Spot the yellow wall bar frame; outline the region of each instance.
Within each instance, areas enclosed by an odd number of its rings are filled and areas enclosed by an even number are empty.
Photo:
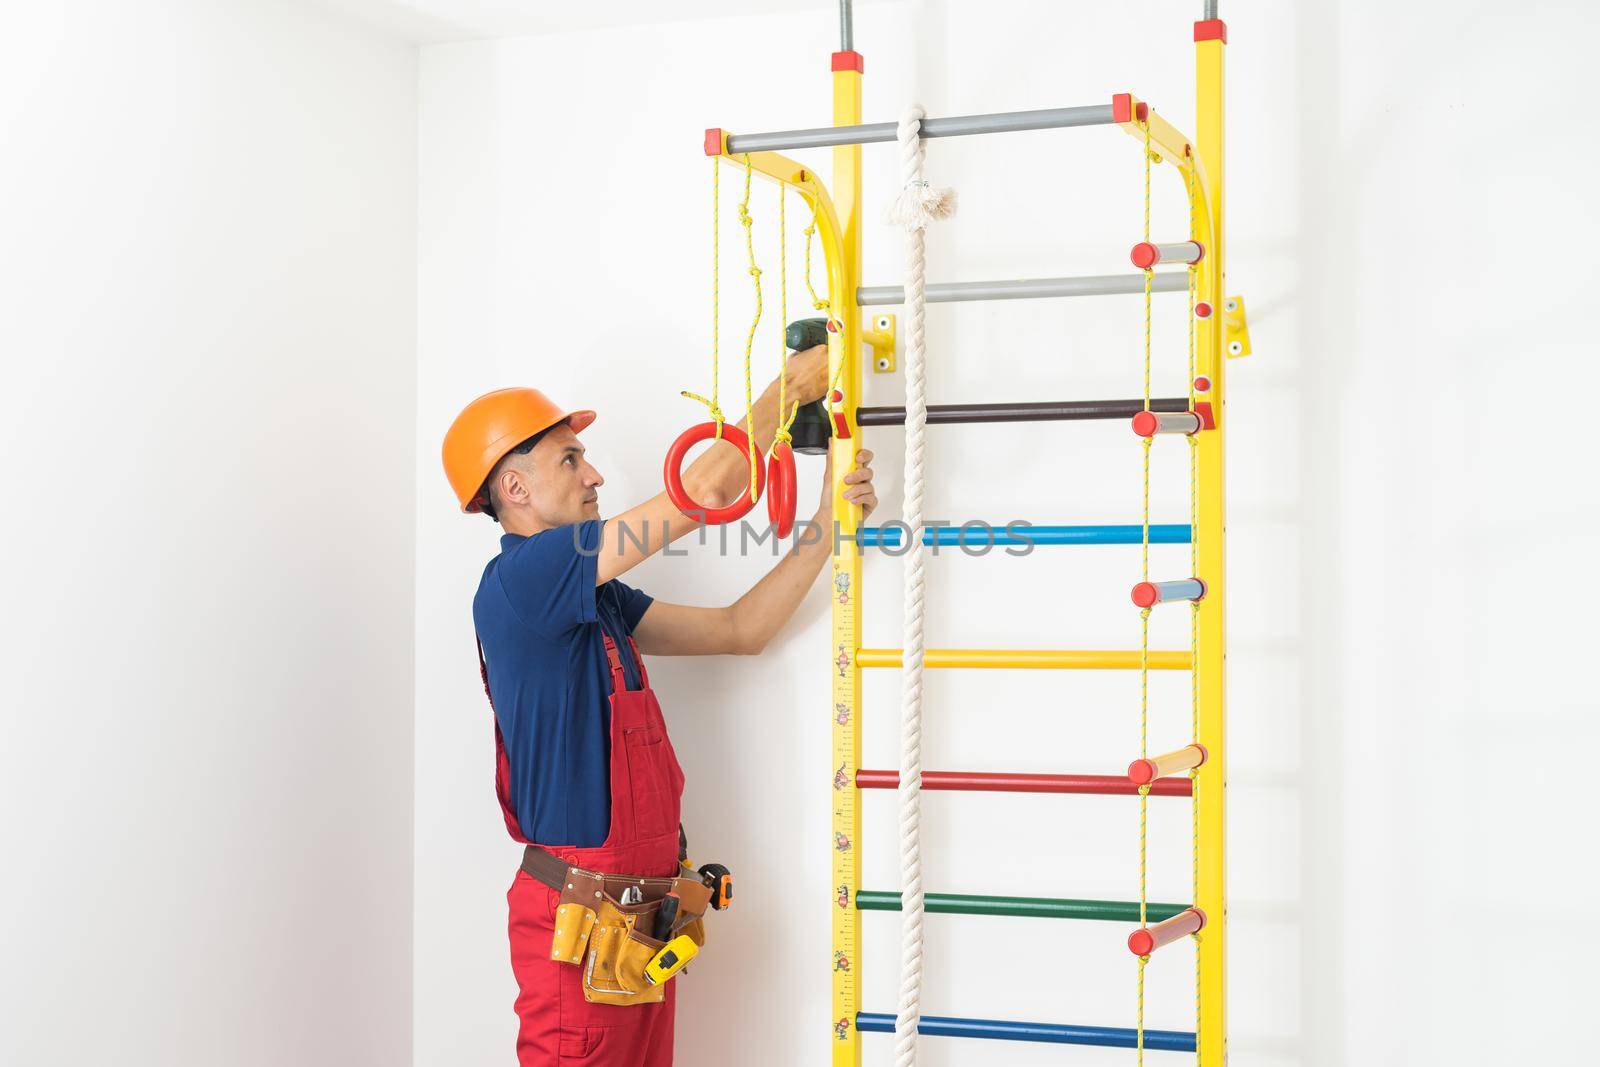
[[[1210,182],[1205,196],[1209,210],[1195,213],[1209,224],[1209,241],[1197,277],[1197,299],[1209,302],[1214,312],[1197,329],[1197,366],[1212,382],[1208,393],[1216,426],[1197,435],[1197,548],[1200,577],[1207,583],[1207,593],[1200,603],[1198,625],[1199,740],[1211,756],[1195,773],[1194,799],[1198,846],[1196,905],[1207,915],[1207,926],[1197,937],[1197,1060],[1208,1067],[1225,1067],[1227,1057],[1226,992],[1227,966],[1226,852],[1225,635],[1225,501],[1226,359],[1221,359],[1226,255],[1224,156],[1226,25],[1215,19],[1196,23],[1196,156]]]
[[[830,380],[837,381],[844,403],[829,406],[843,410],[847,437],[836,433],[831,442],[833,475],[833,513],[840,528],[832,563],[832,715],[834,780],[832,818],[832,1006],[834,1067],[859,1067],[861,1060],[860,1034],[856,1027],[861,985],[860,916],[854,897],[860,886],[861,809],[855,777],[861,763],[861,669],[855,654],[862,641],[861,553],[855,538],[858,521],[854,507],[843,500],[844,474],[852,470],[861,435],[856,413],[861,393],[861,312],[856,302],[861,269],[862,161],[860,144],[833,148],[833,189],[841,225],[841,274],[829,298],[842,332],[830,336]],[[833,125],[850,127],[862,123],[863,58],[846,44],[832,56]]]

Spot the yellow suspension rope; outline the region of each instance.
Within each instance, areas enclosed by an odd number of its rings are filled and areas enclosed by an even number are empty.
[[[833,316],[830,302],[820,297],[814,287],[811,277],[811,242],[817,228],[815,206],[813,202],[811,224],[804,230],[805,242],[805,283],[812,302],[813,309],[824,312],[831,326],[830,332],[837,333],[842,332],[843,324]],[[831,404],[831,394],[836,390],[845,362],[841,360],[830,379],[827,392],[824,399]]]
[[[740,221],[745,233],[745,240],[756,305],[753,319],[747,336],[744,356],[745,398],[748,459],[750,473],[749,492],[752,500],[758,495],[757,474],[760,453],[756,446],[753,415],[752,382],[752,360],[754,339],[762,314],[761,270],[757,267],[753,245],[753,219],[748,210],[753,170],[749,157],[746,153],[743,158],[745,169],[743,196],[738,208]],[[720,247],[720,157],[714,157],[713,162],[713,317],[712,344],[712,395],[709,399],[687,390],[682,391],[682,395],[707,405],[711,417],[716,424],[716,438],[721,439],[725,416],[718,403],[720,383],[719,366],[720,276],[719,269]]]
[[[779,382],[778,411],[772,446],[769,452],[774,452],[780,442],[787,444],[792,442],[790,429],[798,411],[798,401],[791,410],[787,404],[786,391],[788,349],[784,331],[788,322],[787,299],[786,186],[780,184],[778,190],[778,213],[780,244],[780,279]]]
[[[1149,623],[1151,608],[1145,606],[1140,613],[1141,642],[1140,655],[1140,759],[1148,758],[1148,727]],[[1152,340],[1152,298],[1153,268],[1145,267],[1144,274],[1143,400],[1145,412],[1151,409]],[[1142,581],[1149,582],[1150,514],[1150,482],[1151,436],[1142,437]],[[1139,788],[1139,907],[1141,928],[1147,927],[1147,843],[1148,785]],[[1148,954],[1139,957],[1137,967],[1136,1046],[1138,1067],[1143,1067],[1145,1046],[1145,971],[1149,958]],[[1143,121],[1143,241],[1150,242],[1151,190],[1151,171],[1150,128],[1147,116]]]
[[[716,439],[721,440],[725,416],[719,404],[720,373],[719,368],[720,283],[720,156],[714,156],[711,160],[713,177],[712,218],[713,239],[712,246],[712,272],[713,276],[712,295],[711,347],[712,381],[711,395],[709,399],[687,390],[681,391],[681,395],[705,404],[716,427]]]
[[[754,340],[763,311],[761,279],[761,271],[757,265],[753,245],[753,219],[748,211],[753,170],[749,155],[745,154],[743,158],[745,169],[743,198],[739,206],[740,223],[744,229],[750,275],[752,279],[756,306],[746,340],[744,366],[746,422],[749,469],[749,493],[752,501],[756,498],[758,491],[758,464],[760,460],[753,421],[752,378],[752,360]]]

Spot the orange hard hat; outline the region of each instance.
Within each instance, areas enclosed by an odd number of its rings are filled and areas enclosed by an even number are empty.
[[[564,421],[577,433],[595,421],[596,413],[591,410],[564,411],[539,390],[528,388],[506,388],[487,393],[468,404],[452,423],[444,437],[442,457],[446,475],[465,513],[482,511],[484,483],[498,462],[516,446],[531,437]]]

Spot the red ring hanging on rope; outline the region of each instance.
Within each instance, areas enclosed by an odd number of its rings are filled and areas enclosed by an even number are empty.
[[[795,525],[797,498],[797,477],[794,455],[789,443],[780,440],[774,446],[768,461],[767,486],[768,517],[776,528],[777,537],[781,539],[789,536]]]
[[[669,499],[685,516],[700,520],[709,525],[726,524],[737,520],[749,513],[765,488],[765,474],[763,465],[758,458],[755,463],[756,489],[752,497],[747,482],[738,499],[728,506],[720,508],[707,508],[694,501],[683,486],[681,466],[690,447],[699,442],[716,438],[718,425],[714,422],[706,422],[692,427],[679,436],[670,447],[664,462],[664,479]],[[722,439],[737,447],[749,463],[749,441],[744,431],[733,425],[722,424]]]

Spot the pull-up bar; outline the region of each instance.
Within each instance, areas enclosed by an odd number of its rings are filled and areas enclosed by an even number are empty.
[[[925,299],[929,302],[946,302],[1134,294],[1144,293],[1146,281],[1145,274],[1126,274],[978,282],[931,284],[926,286]],[[856,300],[860,306],[893,305],[904,303],[903,287],[858,287]],[[1189,284],[1187,272],[1154,273],[1150,280],[1151,292],[1186,292]]]
[[[926,771],[921,774],[921,788],[932,791],[961,791],[1104,795],[1138,795],[1139,789],[1124,775],[993,772],[954,772]],[[898,789],[900,778],[899,770],[861,769],[856,772],[857,789]],[[1192,796],[1192,780],[1182,777],[1158,778],[1149,784],[1148,796]]]
[[[991,669],[1088,669],[1139,670],[1143,666],[1150,670],[1188,671],[1192,669],[1192,653],[1188,650],[1152,650],[1144,654],[1137,650],[1065,650],[1043,649],[931,648],[925,650],[923,666],[928,669],[960,668]],[[902,649],[861,648],[856,651],[855,664],[863,668],[901,668]]]
[[[926,118],[921,122],[920,135],[924,138],[949,137],[1111,124],[1115,121],[1111,103],[1073,107],[978,115]],[[775,132],[726,135],[726,151],[731,155],[761,151],[777,151],[897,141],[897,122],[815,128]]]
[[[1126,922],[1138,924],[1141,920],[1141,902],[1062,898],[1038,898],[974,894],[926,893],[925,910],[930,913]],[[902,893],[896,891],[858,890],[855,900],[857,909],[863,911],[903,911]],[[1170,918],[1188,909],[1188,905],[1146,902],[1143,915],[1144,920],[1156,922]]]
[[[980,550],[1001,546],[1061,546],[1142,544],[1148,531],[1149,544],[1189,544],[1193,532],[1188,524],[1152,524],[1147,527],[1140,524],[1064,525],[1035,525],[1023,521],[992,523],[977,520],[960,525],[930,524],[923,528],[921,540],[924,545]],[[856,542],[863,547],[897,548],[906,543],[909,528],[899,525],[857,527]]]
[[[1131,1028],[1024,1022],[924,1015],[918,1019],[918,1034],[928,1036],[1038,1042],[1136,1049],[1140,1043],[1140,1034]],[[1142,1033],[1142,1048],[1149,1050],[1194,1052],[1196,1048],[1196,1033],[1146,1029]],[[863,1033],[895,1033],[896,1014],[857,1012],[856,1029]]]
[[[1123,400],[1071,401],[1045,401],[943,405],[928,405],[927,424],[993,423],[1069,420],[1107,420],[1136,416],[1146,408],[1142,399]],[[905,406],[857,408],[857,423],[862,427],[904,425]],[[1159,413],[1181,413],[1190,411],[1187,397],[1152,398],[1148,410]]]

